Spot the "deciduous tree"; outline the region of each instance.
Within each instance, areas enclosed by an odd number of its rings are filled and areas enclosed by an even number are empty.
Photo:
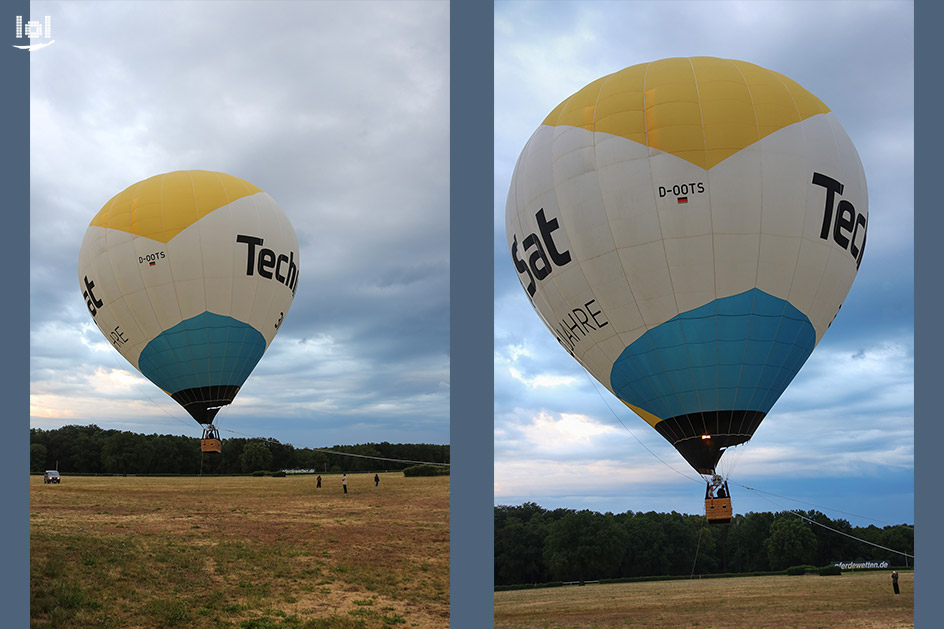
[[[771,524],[769,537],[766,542],[768,556],[772,570],[782,570],[791,566],[812,564],[816,559],[817,542],[815,536],[810,529],[810,525],[793,515],[781,515]]]
[[[559,520],[549,525],[544,554],[546,560],[553,574],[560,579],[577,579],[582,585],[587,578],[605,578],[613,575],[617,572],[623,557],[628,539],[626,533],[615,521],[611,514],[600,514],[586,510],[567,514]]]

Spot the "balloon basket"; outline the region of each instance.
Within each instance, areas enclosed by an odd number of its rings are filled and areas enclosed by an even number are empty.
[[[729,523],[732,518],[731,498],[708,498],[705,501],[706,516],[710,524],[720,524]]]
[[[219,439],[209,438],[211,439],[201,439],[201,452],[212,452],[221,453],[221,440]]]
[[[201,452],[212,452],[221,453],[221,447],[222,443],[217,429],[211,424],[204,428],[204,432],[201,441]]]

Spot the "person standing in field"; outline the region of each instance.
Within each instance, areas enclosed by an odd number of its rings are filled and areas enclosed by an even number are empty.
[[[347,478],[346,473],[342,475],[342,485],[344,494],[348,494],[347,487]]]
[[[321,488],[322,478],[320,475],[318,475],[316,481],[316,488]]]
[[[375,473],[374,480],[375,482],[375,486],[376,488],[379,484],[379,475]]]
[[[899,575],[898,575],[897,571],[893,571],[891,575],[892,582],[893,588],[895,595],[900,594],[898,579]]]

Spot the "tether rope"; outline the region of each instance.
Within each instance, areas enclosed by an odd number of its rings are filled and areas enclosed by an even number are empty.
[[[789,513],[818,526],[852,539],[881,549],[908,557],[913,559],[914,555],[886,547],[880,545],[861,538],[859,538],[816,521],[806,516],[799,512],[787,508],[764,496],[759,496],[781,508],[785,512]],[[751,491],[758,491],[753,488],[745,486],[735,482],[733,483]]]
[[[636,436],[622,420],[609,404],[605,398],[594,383],[592,377],[584,370],[584,374],[590,382],[592,388],[598,395],[606,407],[620,424],[643,448],[664,465],[676,473],[685,478],[699,483],[703,482],[702,479],[694,478],[678,470],[669,464],[657,455]]]
[[[449,467],[451,463],[444,463],[383,457],[352,453],[322,448],[304,448],[312,451],[347,456],[394,462],[435,465]],[[256,437],[228,429],[223,429],[224,432],[228,432],[252,439],[259,439],[269,442],[282,443],[272,438],[268,438]]]
[[[781,505],[761,494],[760,497],[770,502],[784,511],[801,518],[828,530],[875,547],[914,559],[914,555],[888,548],[854,536],[817,522],[798,512]],[[645,450],[665,465],[683,477],[699,483],[703,480],[693,478],[679,471],[660,458],[635,435],[619,417],[600,392],[589,375],[585,372],[593,389],[597,392],[604,404],[617,420]],[[732,480],[730,482],[745,489],[759,494],[764,493],[793,501],[818,507],[825,510],[854,516],[870,522],[877,522],[885,524],[892,524],[876,519],[867,517],[809,503],[764,491],[738,483]],[[696,548],[696,562],[698,551]],[[726,476],[725,481],[730,481]],[[912,525],[907,528],[914,528]]]
[[[693,578],[697,562],[697,559],[700,547],[700,540],[704,531],[705,525],[704,523],[699,531],[699,535],[695,553],[695,557],[693,561],[693,565],[692,570],[690,575],[690,579]]]
[[[875,522],[888,525],[897,526],[904,526],[913,529],[914,525],[901,524],[897,524],[858,514],[842,511],[841,510],[812,503],[796,499],[751,487],[743,485],[732,480],[731,482],[748,490],[769,495],[814,507],[833,512],[858,518],[870,522]]]
[[[118,370],[130,374],[133,378],[134,385],[146,399],[167,416],[187,426],[192,426],[191,422],[187,421],[172,413],[153,399],[141,385],[140,374],[128,370],[126,365],[122,365],[117,359],[114,352],[108,352],[116,363]],[[332,450],[315,448],[305,448],[314,451],[340,455],[393,462],[433,465],[451,467],[450,463],[444,463],[391,458],[357,454]],[[251,439],[260,439],[270,442],[278,442],[274,439],[258,437],[228,429],[217,429]],[[221,419],[226,406],[217,413],[217,418]],[[200,474],[202,477],[203,455],[201,451],[201,459]]]

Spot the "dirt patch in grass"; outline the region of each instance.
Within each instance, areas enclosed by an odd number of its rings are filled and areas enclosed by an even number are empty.
[[[861,572],[832,576],[813,575],[727,578],[576,586],[499,592],[495,596],[495,628],[629,627],[759,628],[822,629],[840,627],[874,629],[892,629],[914,627],[914,573],[902,571],[900,579],[901,595],[893,594],[889,572]]]
[[[312,477],[172,478],[128,477],[64,477],[62,485],[43,485],[40,478],[31,478],[31,618],[34,627],[243,627],[259,629],[270,627],[415,627],[420,629],[446,627],[449,623],[449,477],[404,478],[400,473],[382,474],[380,487],[374,487],[371,475],[349,475],[349,494],[342,494],[339,477],[325,476],[325,486],[317,490]]]

